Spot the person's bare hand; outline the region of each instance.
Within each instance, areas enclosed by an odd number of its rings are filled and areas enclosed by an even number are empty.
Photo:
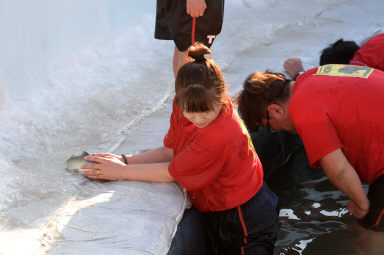
[[[124,173],[126,170],[126,165],[121,161],[120,157],[112,154],[108,155],[100,156],[95,156],[99,154],[97,154],[83,158],[88,161],[95,162],[95,164],[87,164],[80,167],[85,170],[90,169],[87,171],[83,171],[83,175],[88,178],[92,179],[115,180],[119,180],[123,179]]]
[[[285,69],[292,79],[295,79],[299,72],[304,71],[303,64],[302,66],[302,61],[298,58],[290,58],[286,60],[283,65],[284,69]]]
[[[348,203],[348,207],[350,212],[357,218],[359,219],[362,218],[368,213],[369,209],[369,205],[362,208],[356,204],[356,203],[351,200]]]
[[[91,155],[94,156],[106,158],[116,158],[120,160],[120,161],[124,163],[124,160],[122,156],[117,155],[109,153],[96,153]],[[126,156],[129,157],[129,155]]]
[[[204,15],[204,12],[206,8],[206,4],[205,0],[187,0],[186,5],[187,14],[188,14],[192,17],[196,17],[196,18]]]

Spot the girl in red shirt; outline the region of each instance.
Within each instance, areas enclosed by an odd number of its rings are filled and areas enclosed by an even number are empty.
[[[110,154],[95,154],[84,159],[100,164],[83,165],[83,169],[96,169],[83,172],[86,177],[93,179],[120,180],[136,180],[155,182],[170,182],[175,181],[188,190],[193,206],[203,213],[207,223],[208,234],[212,248],[215,254],[273,254],[273,249],[279,227],[277,205],[278,199],[263,182],[263,173],[261,164],[252,144],[248,133],[226,94],[226,86],[221,71],[211,59],[206,59],[203,55],[210,54],[210,50],[202,44],[198,43],[190,47],[187,52],[193,61],[182,66],[178,72],[175,85],[176,93],[174,100],[169,130],[164,139],[164,146],[137,155],[122,157]]]

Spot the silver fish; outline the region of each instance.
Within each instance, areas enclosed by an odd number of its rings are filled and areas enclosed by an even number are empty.
[[[93,170],[95,169],[83,169],[79,168],[83,165],[88,164],[96,164],[98,163],[84,160],[84,157],[89,155],[90,154],[85,151],[83,151],[83,152],[80,156],[76,156],[72,155],[67,161],[66,164],[66,168],[69,172],[70,171],[78,173],[81,173],[85,171]]]

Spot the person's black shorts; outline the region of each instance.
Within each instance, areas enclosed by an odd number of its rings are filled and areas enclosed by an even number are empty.
[[[155,32],[155,39],[174,40],[175,44],[179,51],[185,51],[192,43],[192,17],[186,13],[186,0],[157,0],[157,8]],[[212,45],[214,39],[221,31],[223,21],[224,9],[224,0],[205,0],[207,7],[203,16],[197,18],[195,28],[195,41],[200,42],[209,47]]]
[[[358,220],[359,223],[366,228],[381,232],[384,232],[384,175],[382,175],[371,184],[369,188],[368,194],[368,198],[370,202],[370,208],[368,214],[362,219]]]
[[[220,212],[207,212],[207,225],[209,237],[214,254],[227,255],[243,254],[248,255],[272,255],[275,242],[279,228],[278,198],[268,187],[265,182],[262,187],[254,197],[247,202],[240,206],[232,209]]]

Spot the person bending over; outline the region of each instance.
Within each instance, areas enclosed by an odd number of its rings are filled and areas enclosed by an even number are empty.
[[[366,66],[384,71],[384,33],[382,33],[372,37],[360,47],[353,41],[345,41],[340,39],[323,50],[320,59],[320,65],[331,64],[349,64],[353,65]],[[283,66],[292,79],[296,79],[298,75],[304,72],[304,69],[301,60],[298,58],[290,58],[284,62]]]
[[[352,41],[345,41],[342,39],[340,39],[335,42],[322,50],[319,61],[319,65],[332,64],[349,64],[354,55],[360,48],[356,42]],[[284,61],[283,67],[286,71],[293,80],[296,80],[297,77],[304,72],[304,68],[302,62],[300,58],[290,58]]]
[[[92,179],[145,181],[154,182],[171,182],[175,181],[188,190],[193,206],[205,215],[208,226],[208,232],[210,243],[215,254],[255,254],[259,255],[268,254],[273,254],[273,249],[279,227],[277,206],[278,200],[276,196],[263,181],[263,169],[246,129],[226,94],[226,87],[222,73],[213,61],[203,57],[211,51],[201,43],[190,47],[186,54],[194,60],[181,67],[177,75],[175,85],[176,93],[173,104],[173,110],[170,120],[170,128],[164,139],[164,146],[140,154],[127,157],[127,165],[122,157],[111,154],[95,154],[84,159],[100,163],[81,166],[85,169],[96,169],[82,173],[87,177]]]
[[[244,83],[244,88],[238,96],[239,113],[251,131],[257,128],[261,125],[277,131],[285,130],[294,133],[298,133],[303,142],[311,167],[321,166],[331,182],[351,199],[348,205],[350,212],[356,216],[358,224],[354,224],[358,229],[375,230],[368,233],[376,236],[382,245],[384,241],[383,235],[384,227],[384,92],[384,72],[368,67],[348,65],[324,65],[310,70],[299,76],[296,82],[290,82],[282,74],[258,72],[251,74]],[[370,183],[368,195],[364,191],[362,183]]]

